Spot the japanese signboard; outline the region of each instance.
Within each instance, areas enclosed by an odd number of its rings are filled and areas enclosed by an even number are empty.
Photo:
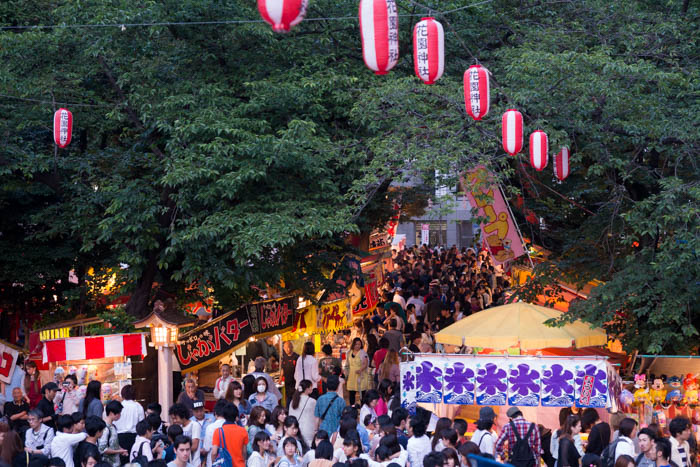
[[[280,299],[250,304],[228,313],[193,330],[180,338],[180,342],[174,350],[182,371],[191,371],[207,365],[218,359],[224,354],[232,351],[244,344],[252,336],[262,336],[275,333],[281,333],[292,329],[297,300],[295,296]]]
[[[362,298],[358,304],[353,308],[352,312],[353,316],[360,316],[372,312],[379,302],[379,295],[377,285],[377,280],[367,281],[363,291]]]
[[[327,303],[325,303],[318,307],[317,312],[317,330],[320,332],[333,332],[344,329],[352,325],[352,315],[348,299]]]

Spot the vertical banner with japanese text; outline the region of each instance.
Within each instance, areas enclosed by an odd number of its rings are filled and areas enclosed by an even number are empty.
[[[463,181],[463,187],[472,207],[478,208],[478,216],[487,219],[481,224],[482,236],[495,262],[499,264],[515,259],[525,253],[522,239],[511,216],[505,200],[497,184],[493,181],[494,177],[485,167],[481,166],[467,173]]]

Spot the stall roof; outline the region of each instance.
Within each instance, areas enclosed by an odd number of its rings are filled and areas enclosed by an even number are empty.
[[[683,376],[687,374],[700,375],[700,356],[666,356],[638,355],[637,358],[641,359],[641,365],[638,372],[658,375],[677,376]]]

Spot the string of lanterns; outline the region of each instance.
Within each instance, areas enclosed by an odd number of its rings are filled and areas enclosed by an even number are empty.
[[[358,12],[362,45],[363,59],[367,67],[378,75],[387,74],[399,60],[399,24],[396,0],[360,0]],[[444,73],[444,28],[434,17],[424,17],[413,27],[413,54],[415,75],[425,84],[432,86]],[[465,71],[463,80],[465,107],[466,112],[475,122],[488,115],[490,103],[489,71],[477,63]],[[287,32],[305,18],[309,0],[257,0],[258,10],[263,20],[270,25],[275,32],[282,33]],[[502,115],[502,145],[506,153],[515,156],[523,150],[523,116],[518,110],[510,109]],[[529,137],[530,164],[535,170],[542,171],[548,164],[548,136],[543,130],[535,130]],[[72,114],[64,107],[54,113],[54,140],[57,147],[64,148],[70,144],[72,133]],[[569,149],[563,146],[554,159],[554,175],[562,182],[570,174]]]

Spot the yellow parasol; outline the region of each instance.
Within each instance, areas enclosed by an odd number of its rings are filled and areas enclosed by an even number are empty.
[[[543,323],[549,319],[561,317],[562,312],[553,309],[522,302],[518,302],[488,309],[471,315],[438,332],[435,336],[437,343],[459,346],[463,345],[496,349],[507,349],[511,347],[519,347],[524,350],[557,347],[567,348],[572,346],[581,347],[606,345],[607,341],[606,333],[602,329],[592,328],[587,324],[580,321],[566,324],[562,327],[549,327]]]

